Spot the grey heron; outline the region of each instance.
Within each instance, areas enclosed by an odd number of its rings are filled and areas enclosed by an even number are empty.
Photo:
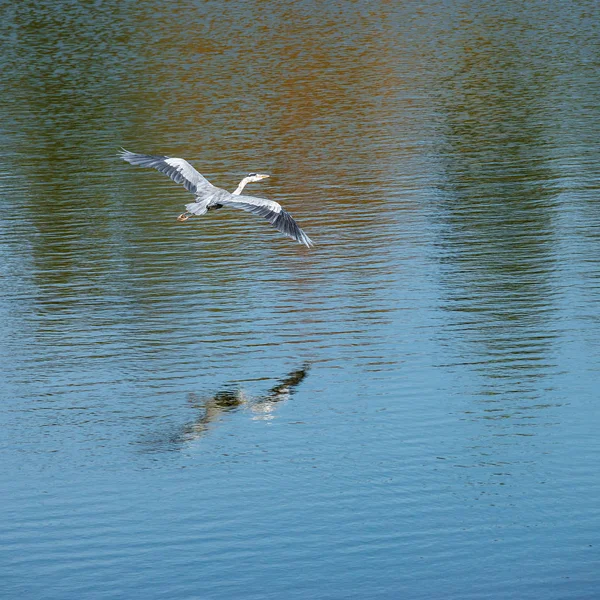
[[[285,235],[310,248],[314,244],[288,212],[283,209],[280,204],[274,201],[240,194],[248,183],[259,181],[270,176],[262,174],[252,173],[242,179],[236,190],[232,193],[214,186],[184,159],[162,156],[139,154],[122,149],[119,155],[123,160],[137,166],[154,168],[171,178],[174,182],[183,184],[185,188],[195,196],[194,202],[185,205],[186,211],[177,218],[181,221],[185,221],[190,217],[203,215],[210,210],[225,207],[237,208],[266,218],[272,226]]]

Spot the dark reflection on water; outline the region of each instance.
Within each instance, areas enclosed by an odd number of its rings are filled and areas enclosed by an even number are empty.
[[[444,308],[456,314],[453,321],[470,347],[464,352],[488,380],[488,387],[519,394],[535,388],[534,380],[548,376],[556,368],[555,343],[561,332],[558,311],[562,290],[559,278],[561,266],[557,253],[558,225],[564,205],[560,196],[562,171],[556,158],[565,151],[553,137],[551,128],[561,111],[554,101],[556,81],[565,74],[563,62],[547,59],[547,47],[538,43],[537,30],[533,23],[509,21],[511,30],[518,33],[520,43],[505,38],[504,28],[490,28],[475,18],[473,24],[480,36],[478,45],[471,45],[469,36],[464,34],[456,72],[448,79],[439,95],[443,136],[439,139],[437,160],[443,169],[439,200],[440,246],[446,289]],[[491,381],[498,378],[508,379],[504,382]]]
[[[165,441],[154,439],[149,443],[145,440],[144,445],[153,451],[179,450],[202,437],[209,431],[211,424],[219,421],[223,414],[243,408],[247,409],[252,414],[254,419],[262,419],[269,420],[274,418],[277,404],[290,399],[297,387],[305,378],[310,368],[310,364],[305,364],[300,369],[294,370],[262,396],[252,397],[240,387],[227,387],[219,391],[207,400],[192,392],[188,394],[188,402],[191,407],[200,411],[200,416],[193,421],[182,426],[178,432],[169,436]]]
[[[599,3],[348,2],[60,3],[49,1],[14,3],[3,8],[2,61],[3,100],[0,110],[0,445],[4,468],[0,554],[7,576],[0,585],[6,597],[327,598],[583,598],[596,594],[597,458],[600,286],[598,184],[600,121],[598,73]],[[128,166],[115,156],[119,147],[187,158],[214,184],[231,189],[251,170],[272,175],[252,193],[281,202],[318,244],[311,251],[298,247],[251,216],[223,211],[182,225],[174,220],[190,196],[164,177]],[[265,393],[256,373],[288,377]]]
[[[433,156],[439,177],[434,208],[430,212],[436,227],[436,257],[440,264],[440,306],[449,317],[438,338],[447,352],[439,365],[462,373],[457,391],[472,399],[455,408],[464,421],[482,421],[483,429],[474,431],[444,457],[466,472],[458,477],[476,490],[478,499],[500,495],[497,490],[534,468],[540,450],[538,436],[562,425],[558,410],[573,400],[575,380],[564,387],[558,381],[571,378],[564,357],[565,338],[573,335],[564,319],[565,298],[569,295],[570,273],[573,267],[562,255],[565,218],[571,201],[564,193],[564,179],[573,175],[562,163],[565,152],[579,152],[560,132],[570,123],[570,135],[583,142],[588,134],[574,118],[572,104],[557,103],[557,83],[562,79],[581,86],[574,76],[561,60],[548,60],[548,47],[540,42],[538,25],[525,19],[506,21],[503,27],[493,27],[475,15],[463,21],[451,50],[453,69],[436,92],[438,135]],[[593,176],[585,159],[576,168],[584,188]],[[576,54],[575,31],[562,42]],[[571,244],[579,244],[578,235],[569,238]]]
[[[448,105],[446,142],[440,158],[445,176],[440,205],[442,259],[448,290],[444,308],[455,313],[455,325],[464,333],[464,341],[475,344],[467,351],[470,360],[478,364],[478,370],[490,379],[507,378],[503,388],[518,393],[530,387],[528,382],[550,372],[555,365],[553,358],[553,342],[559,333],[555,321],[557,289],[553,279],[558,267],[554,241],[558,194],[553,183],[559,176],[553,169],[551,150],[541,138],[540,115],[531,106],[534,95],[541,93],[537,85],[529,92],[515,89],[517,84],[510,80],[505,65],[496,87],[488,81],[479,82],[475,76],[473,86],[481,85],[485,91],[469,88],[464,82],[463,93],[478,97],[496,93],[499,99],[494,103],[475,105]],[[498,387],[497,382],[490,381],[489,386]],[[465,111],[469,116],[465,123]]]

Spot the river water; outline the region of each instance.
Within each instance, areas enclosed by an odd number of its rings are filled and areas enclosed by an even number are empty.
[[[600,160],[599,4],[591,1],[259,2],[113,2],[26,2],[3,5],[0,191],[0,438],[1,450],[0,595],[4,598],[65,600],[124,598],[167,599],[594,599],[599,595],[599,441]],[[121,146],[136,152],[184,157],[216,185],[232,190],[248,171],[268,172],[272,178],[247,188],[248,193],[280,201],[316,243],[312,250],[296,244],[253,215],[226,209],[181,223],[175,219],[191,196],[160,173],[125,164],[115,154]]]

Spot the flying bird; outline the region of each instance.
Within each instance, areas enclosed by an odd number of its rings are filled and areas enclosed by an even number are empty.
[[[308,247],[313,246],[313,242],[299,226],[289,213],[284,210],[278,202],[251,196],[242,195],[241,192],[248,183],[262,180],[270,176],[265,174],[251,173],[242,179],[236,190],[232,193],[214,186],[184,159],[133,153],[123,149],[119,154],[123,160],[137,166],[154,168],[171,178],[175,183],[180,183],[195,196],[194,202],[186,204],[186,212],[179,216],[178,220],[185,221],[192,216],[200,216],[211,210],[227,207],[240,209],[266,218],[273,227],[285,235]]]

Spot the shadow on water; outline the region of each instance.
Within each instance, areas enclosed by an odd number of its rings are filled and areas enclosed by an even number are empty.
[[[218,422],[224,414],[243,409],[249,410],[255,419],[268,420],[273,419],[273,413],[279,403],[289,400],[307,375],[311,365],[307,363],[298,369],[291,372],[264,395],[257,397],[250,396],[242,388],[235,386],[226,386],[210,397],[204,399],[193,392],[189,393],[188,400],[190,407],[199,411],[199,415],[196,419],[181,426],[177,431],[162,438],[159,437],[151,440],[144,440],[145,449],[150,452],[163,451],[177,451],[200,438],[209,432],[211,425]]]

